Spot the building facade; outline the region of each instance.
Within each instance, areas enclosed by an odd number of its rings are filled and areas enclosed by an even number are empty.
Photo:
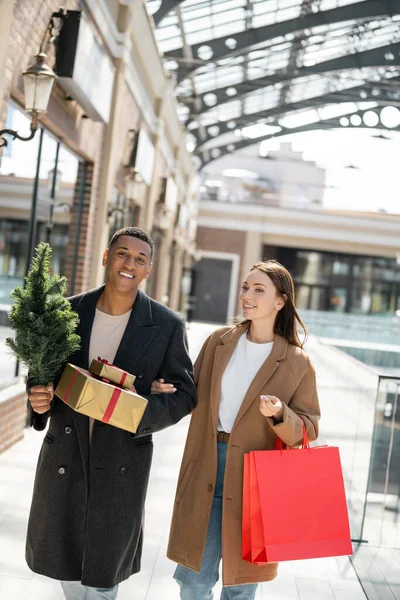
[[[198,224],[196,262],[193,277],[191,317],[195,320],[206,320],[224,324],[238,312],[237,300],[240,286],[251,264],[262,259],[276,259],[287,267],[294,277],[296,289],[296,303],[299,309],[370,315],[394,315],[400,312],[400,216],[381,213],[365,213],[324,209],[322,202],[324,172],[313,163],[304,162],[304,172],[297,156],[295,173],[289,168],[282,186],[282,176],[288,164],[287,147],[280,165],[281,152],[265,166],[259,157],[251,162],[248,156],[233,156],[210,166],[202,181]],[[217,285],[209,285],[209,281],[216,281]]]
[[[197,201],[197,173],[186,147],[185,132],[178,119],[171,80],[165,73],[154,37],[154,26],[142,0],[68,0],[60,14],[59,4],[51,0],[1,0],[0,5],[0,129],[9,128],[24,136],[29,134],[30,120],[24,112],[22,73],[42,48],[47,53],[47,62],[57,74],[47,112],[40,115],[38,132],[31,141],[13,140],[7,135],[8,146],[0,150],[0,324],[6,324],[11,290],[22,283],[34,248],[39,241],[47,240],[53,248],[53,270],[67,276],[70,296],[104,283],[102,255],[113,232],[120,227],[131,225],[144,228],[154,237],[156,244],[153,272],[144,289],[156,299],[185,314],[187,310],[192,259],[195,248]],[[26,396],[24,383],[15,383],[15,361],[3,352],[0,379],[0,452],[22,437],[26,421]]]
[[[0,167],[0,254],[1,304],[8,305],[10,289],[21,283],[29,257],[28,235],[33,199],[36,194],[35,243],[46,238],[52,246],[54,254],[54,269],[67,275],[71,294],[102,284],[104,274],[101,264],[102,251],[116,228],[128,225],[140,226],[153,234],[156,241],[156,266],[147,290],[157,299],[185,313],[185,288],[181,285],[184,269],[190,266],[194,250],[195,220],[197,210],[196,171],[185,145],[185,133],[177,117],[171,82],[165,74],[153,35],[153,25],[142,1],[94,0],[71,0],[64,4],[65,14],[59,18],[59,6],[50,0],[40,1],[5,0],[1,5],[0,22],[0,124],[24,135],[29,129],[29,120],[24,112],[24,98],[21,74],[37,53],[44,37],[48,63],[58,74],[51,96],[48,111],[40,116],[40,128],[32,142],[10,141],[2,153]],[[45,33],[53,14],[54,43],[49,43]]]

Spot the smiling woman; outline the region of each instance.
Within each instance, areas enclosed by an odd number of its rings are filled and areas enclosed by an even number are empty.
[[[212,595],[212,590],[218,579],[219,565],[222,559],[223,592],[220,599],[254,600],[258,583],[275,579],[278,564],[272,562],[264,566],[256,566],[242,559],[241,524],[243,481],[243,457],[248,451],[274,449],[278,438],[289,446],[297,446],[302,438],[303,422],[311,441],[318,437],[319,408],[314,370],[297,335],[296,322],[306,330],[295,309],[293,278],[284,266],[275,261],[253,263],[242,286],[240,300],[244,320],[239,324],[218,329],[211,334],[202,347],[194,367],[198,398],[198,405],[192,416],[179,477],[167,556],[178,563],[174,577],[180,587],[180,599],[201,600]]]
[[[307,330],[299,315],[295,306],[294,295],[294,285],[292,277],[285,267],[275,260],[261,261],[253,264],[242,286],[240,296],[240,302],[245,322],[251,322],[248,338],[250,339],[250,331],[253,330],[253,337],[259,329],[258,323],[273,318],[273,331],[264,330],[261,334],[261,339],[253,339],[257,343],[265,343],[264,337],[273,339],[275,334],[281,335],[292,344],[302,348],[307,336]],[[301,343],[297,331],[296,322],[301,326],[305,334],[305,339]]]

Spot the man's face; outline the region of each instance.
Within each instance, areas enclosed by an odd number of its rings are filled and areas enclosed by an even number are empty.
[[[148,243],[131,236],[120,236],[109,249],[105,250],[103,257],[103,266],[107,266],[107,273],[106,280],[107,284],[112,286],[115,290],[123,293],[136,292],[140,283],[143,279],[147,279],[152,270],[151,253],[151,249]]]

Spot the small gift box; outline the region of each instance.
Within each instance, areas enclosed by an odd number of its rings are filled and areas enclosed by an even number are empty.
[[[135,376],[127,372],[99,357],[97,360],[93,359],[89,367],[89,371],[94,374],[101,378],[106,379],[113,383],[115,383],[128,389],[131,389],[133,385],[136,378]]]
[[[68,363],[64,370],[55,392],[56,395],[73,409],[78,412],[95,419],[122,429],[136,433],[138,427],[147,406],[147,400],[134,392],[103,381],[93,374],[84,369]]]

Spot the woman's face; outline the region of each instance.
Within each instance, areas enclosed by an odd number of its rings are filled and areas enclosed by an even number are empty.
[[[249,272],[242,286],[239,298],[243,315],[245,319],[251,320],[260,319],[275,319],[278,312],[283,306],[284,302],[283,298],[278,295],[276,288],[269,276],[257,268]]]

